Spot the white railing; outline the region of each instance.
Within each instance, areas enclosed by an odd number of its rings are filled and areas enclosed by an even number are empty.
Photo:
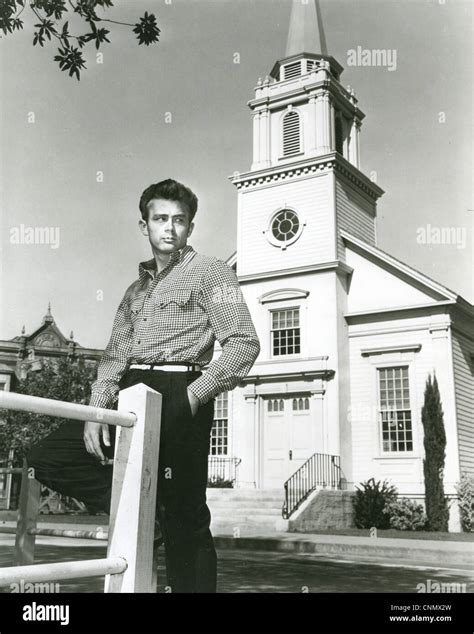
[[[119,396],[118,411],[99,408],[7,392],[0,392],[0,408],[11,409],[64,418],[73,421],[93,421],[117,426],[107,557],[102,559],[42,564],[33,564],[36,534],[48,534],[47,529],[38,529],[36,525],[40,494],[40,484],[24,465],[16,537],[16,563],[20,565],[0,569],[0,586],[21,582],[49,581],[106,575],[104,592],[156,592],[156,579],[153,569],[153,552],[162,396],[142,383],[121,391]],[[54,529],[54,534],[74,538],[105,539],[104,533]]]

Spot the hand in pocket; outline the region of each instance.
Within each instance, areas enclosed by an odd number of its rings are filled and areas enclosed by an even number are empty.
[[[191,413],[193,417],[196,415],[198,409],[200,404],[198,399],[197,398],[189,388],[186,388],[186,392]]]

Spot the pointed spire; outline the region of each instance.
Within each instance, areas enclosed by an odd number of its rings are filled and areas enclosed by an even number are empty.
[[[291,12],[289,32],[285,57],[289,57],[295,55],[305,52],[316,54],[328,55],[326,42],[319,3],[319,0],[293,0]]]
[[[50,323],[54,322],[54,319],[51,312],[51,304],[49,301],[48,306],[47,313],[43,318],[43,323]]]

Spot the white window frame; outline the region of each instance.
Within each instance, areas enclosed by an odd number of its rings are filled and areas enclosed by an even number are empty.
[[[411,361],[401,360],[394,360],[390,362],[378,363],[374,363],[376,390],[376,417],[378,448],[379,457],[387,458],[408,457],[418,457],[418,442],[417,433],[418,425],[415,395],[416,393],[416,384],[414,380],[412,365]],[[408,371],[408,384],[410,403],[411,420],[412,450],[394,451],[386,451],[383,447],[383,432],[381,416],[380,417],[381,407],[379,371],[399,367],[406,367]]]
[[[231,399],[230,394],[232,392],[228,391],[224,393],[227,394],[227,418],[216,418],[215,413],[217,402],[217,398],[222,395],[218,395],[216,398],[214,410],[213,424],[211,430],[209,450],[209,457],[215,458],[222,457],[231,457],[231,444],[230,421],[230,413]],[[225,419],[227,422],[227,442],[226,453],[212,453],[212,443],[213,433],[215,429],[214,424],[216,420],[220,421]]]
[[[300,237],[306,224],[306,219],[294,208],[288,205],[284,205],[275,210],[269,217],[266,228],[264,231],[267,241],[274,246],[283,250],[284,250],[289,246],[295,243]],[[288,211],[292,212],[297,216],[299,224],[298,230],[294,236],[288,240],[283,242],[278,240],[273,236],[272,227],[274,221],[277,215],[283,211]]]
[[[303,347],[303,321],[302,317],[305,311],[302,310],[302,304],[290,303],[292,304],[275,306],[268,309],[269,329],[269,345],[270,359],[275,360],[281,360],[298,359],[302,358],[304,354]],[[297,308],[299,312],[300,347],[300,352],[280,355],[275,355],[273,351],[273,313],[280,311],[292,310]]]

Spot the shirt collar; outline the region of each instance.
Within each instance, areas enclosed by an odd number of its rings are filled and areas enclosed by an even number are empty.
[[[176,251],[172,252],[169,260],[168,265],[174,266],[179,263],[181,263],[185,260],[186,256],[195,251],[191,245],[186,245],[180,249]],[[153,278],[156,274],[156,262],[154,258],[140,263],[138,269],[140,279],[143,279],[149,276]]]

